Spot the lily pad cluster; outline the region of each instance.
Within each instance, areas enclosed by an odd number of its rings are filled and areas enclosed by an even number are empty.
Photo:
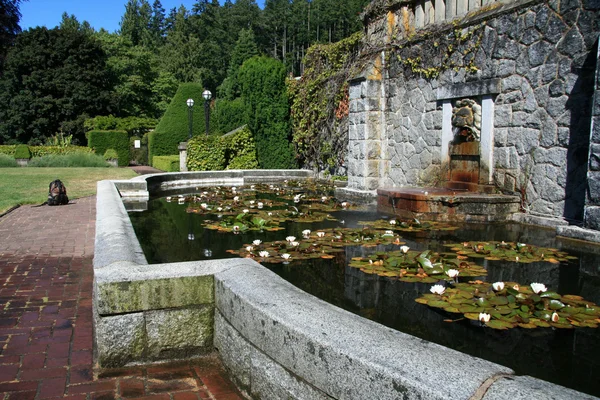
[[[515,242],[506,242],[490,241],[484,242],[473,241],[469,242],[446,244],[445,246],[449,247],[458,254],[464,256],[478,258],[484,258],[488,260],[501,260],[512,261],[521,263],[544,262],[548,262],[557,264],[563,261],[567,261],[571,259],[576,259],[576,257],[568,255],[568,253],[557,250],[559,249],[539,247],[534,245]]]
[[[586,327],[597,328],[600,321],[600,307],[593,303],[585,300],[580,296],[572,295],[561,295],[549,290],[542,283],[534,283],[524,286],[514,282],[497,282],[492,284],[479,281],[465,283],[457,283],[447,288],[441,285],[432,285],[431,292],[416,299],[418,303],[441,309],[447,312],[463,314],[465,318],[476,321],[490,328],[503,330],[518,327],[530,329],[540,327],[568,328],[579,327]]]
[[[407,232],[441,231],[450,231],[458,229],[458,226],[452,225],[447,223],[434,221],[421,221],[417,219],[408,220],[404,221],[395,219],[386,220],[381,219],[373,221],[361,221],[359,224],[371,227],[377,229],[382,229]]]
[[[367,257],[357,257],[352,259],[349,265],[364,272],[397,279],[406,282],[420,282],[431,283],[446,280],[456,281],[459,277],[477,277],[487,275],[487,271],[482,267],[472,262],[468,262],[452,255],[435,253],[430,251],[420,252],[411,250],[403,245],[399,251],[385,252],[379,252]]]
[[[250,257],[262,262],[274,263],[315,258],[334,258],[334,253],[343,252],[343,247],[351,245],[373,246],[390,244],[403,245],[400,237],[390,232],[378,231],[357,228],[353,229],[325,229],[316,231],[304,230],[300,239],[290,235],[283,240],[262,243],[259,239],[238,250],[229,250],[230,253],[239,255],[243,257]]]

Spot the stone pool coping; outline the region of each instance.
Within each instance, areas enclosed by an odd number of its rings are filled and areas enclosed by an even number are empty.
[[[219,171],[207,173],[156,174],[132,179],[133,187],[123,181],[103,181],[98,183],[93,297],[95,360],[102,368],[195,357],[217,349],[231,376],[242,392],[253,398],[342,399],[374,398],[383,399],[467,399],[544,398],[565,399],[594,397],[527,376],[515,376],[511,369],[396,331],[338,308],[300,290],[251,259],[229,259],[148,265],[132,227],[121,197],[128,192],[141,199],[144,184],[149,197],[154,190],[202,186],[206,183],[242,185],[254,182],[269,182],[312,177],[309,171]]]

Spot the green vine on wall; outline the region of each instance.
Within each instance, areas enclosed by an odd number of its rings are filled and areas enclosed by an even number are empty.
[[[293,139],[300,162],[306,167],[320,169],[333,169],[343,165],[348,142],[347,131],[341,127],[347,120],[349,108],[348,81],[359,69],[358,57],[363,38],[363,32],[359,32],[337,43],[317,45],[310,47],[305,57],[305,70],[300,80],[288,79],[288,92],[290,96],[293,128]]]
[[[403,54],[397,54],[397,61],[410,68],[413,73],[418,74],[426,78],[436,78],[443,72],[451,69],[455,71],[464,70],[468,73],[476,73],[479,69],[475,63],[475,55],[481,46],[484,30],[480,24],[466,29],[455,25],[453,29],[446,34],[438,32],[427,32],[419,36],[412,36],[401,43],[395,45],[395,51]],[[419,49],[419,55],[405,55],[410,52],[415,53],[415,48]],[[425,59],[421,54],[427,54]]]

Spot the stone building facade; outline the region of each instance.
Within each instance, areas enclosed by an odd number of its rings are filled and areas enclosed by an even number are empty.
[[[456,135],[451,113],[459,100],[473,99],[481,108],[480,140],[482,172],[479,177],[480,183],[495,185],[501,192],[521,195],[524,210],[534,215],[582,221],[588,207],[600,221],[600,144],[598,93],[598,37],[600,30],[600,0],[506,1],[471,5],[472,11],[457,17],[462,1],[452,3],[439,1],[387,1],[373,1],[364,14],[367,43],[365,48],[372,60],[369,67],[350,84],[349,146],[348,150],[349,190],[370,191],[383,187],[439,185],[446,178],[449,159],[448,147]]]

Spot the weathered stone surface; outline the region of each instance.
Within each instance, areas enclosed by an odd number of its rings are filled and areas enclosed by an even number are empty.
[[[576,391],[528,376],[511,377],[501,378],[492,384],[483,397],[482,400],[499,400],[503,399],[528,400],[533,398],[541,400],[578,399],[586,399],[591,400],[597,398]]]
[[[193,308],[151,311],[146,314],[146,325],[148,345],[148,358],[152,360],[167,360],[189,358],[210,352],[213,342],[214,318],[214,309],[212,305]]]
[[[121,367],[133,362],[138,362],[143,359],[146,345],[146,335],[143,314],[138,313],[99,318],[96,315],[94,324],[95,332],[95,342],[96,362],[104,368],[112,368]]]

